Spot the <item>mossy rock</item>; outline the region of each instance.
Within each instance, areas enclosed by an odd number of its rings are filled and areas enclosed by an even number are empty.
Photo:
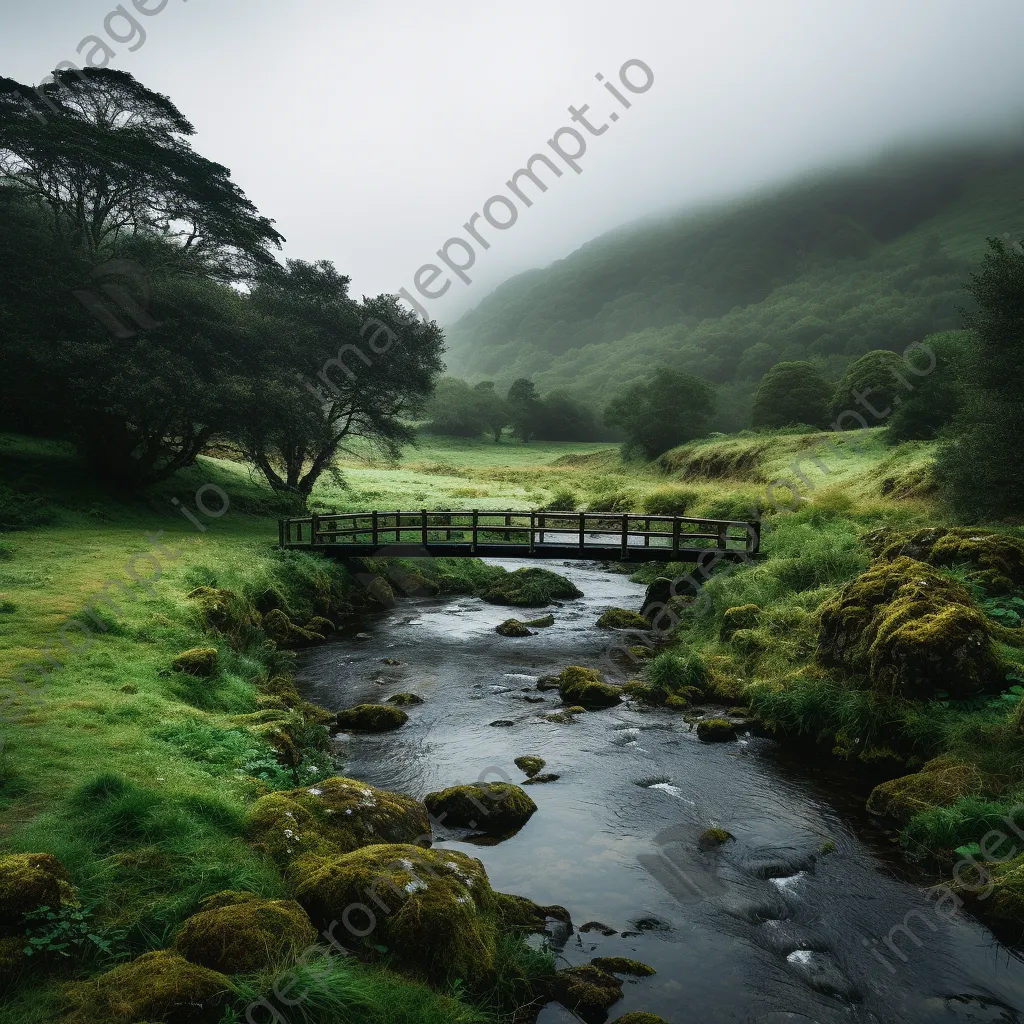
[[[691,702],[687,697],[679,693],[671,693],[665,699],[664,706],[672,709],[681,710],[690,707]]]
[[[398,707],[404,707],[421,705],[425,703],[424,698],[412,693],[404,692],[399,693],[387,698],[387,702]]]
[[[546,692],[559,689],[560,685],[560,680],[558,676],[545,675],[540,677],[536,685],[536,689],[542,692]]]
[[[629,958],[618,956],[603,956],[592,958],[590,963],[600,969],[611,973],[632,975],[638,977],[648,977],[657,974],[656,970],[645,963]]]
[[[587,1020],[603,1020],[608,1009],[624,996],[622,983],[614,974],[592,965],[583,965],[559,971],[553,983],[553,993],[556,1000],[568,1009]]]
[[[355,944],[369,951],[384,945],[390,961],[403,971],[442,987],[459,978],[471,989],[482,985],[492,977],[496,957],[495,899],[482,863],[454,850],[430,850],[403,844],[369,846],[336,858],[306,861],[298,875],[295,896],[320,928],[341,921],[349,927],[337,929],[339,937],[346,945]]]
[[[555,621],[553,614],[548,614],[548,615],[526,621],[524,624],[529,627],[540,628],[545,628],[553,626]]]
[[[579,705],[585,708],[603,708],[612,706],[621,702],[621,689],[605,683],[601,678],[598,670],[579,666],[569,666],[561,672],[559,691],[563,701],[567,704]]]
[[[272,611],[278,610],[284,613],[286,617],[291,618],[293,614],[290,605],[282,592],[277,586],[271,585],[255,596],[252,603],[261,615],[265,616]]]
[[[999,933],[1005,940],[1019,942],[1024,933],[1024,854],[1001,863],[987,863],[980,870],[969,867],[964,868],[963,877],[955,879],[952,887],[954,891],[969,898],[982,898],[978,907],[985,917],[998,927]],[[978,892],[979,887],[986,883],[992,887]]]
[[[253,841],[268,852],[280,866],[292,865],[305,855],[327,856],[347,853],[365,846],[382,843],[425,843],[430,841],[430,824],[425,805],[409,796],[379,789],[361,781],[340,777],[333,777],[308,787],[268,794],[255,802],[249,810],[248,833]]]
[[[361,704],[337,713],[337,724],[341,729],[353,731],[382,732],[399,728],[408,721],[408,715],[399,708],[389,705]]]
[[[704,849],[712,849],[723,845],[730,841],[734,840],[734,836],[726,830],[718,827],[712,827],[705,830],[699,838],[698,843],[699,848]]]
[[[474,828],[484,832],[499,834],[523,826],[537,809],[537,805],[522,788],[508,783],[492,782],[456,786],[428,794],[424,799],[424,804],[431,815],[449,826]]]
[[[571,917],[568,910],[560,906],[541,906],[522,896],[494,892],[495,915],[502,929],[510,930],[515,929],[538,933],[545,932],[549,917],[571,925]]]
[[[756,604],[751,603],[727,608],[723,614],[719,635],[723,641],[728,641],[737,630],[749,630],[757,627],[762,609]]]
[[[568,579],[548,570],[532,567],[504,573],[488,583],[479,594],[484,600],[490,603],[520,607],[542,607],[556,600],[570,599],[582,596],[582,592]]]
[[[295,623],[280,609],[274,609],[263,616],[262,626],[268,637],[280,648],[298,648],[315,644],[322,642],[326,637],[322,634],[299,626]]]
[[[516,758],[514,762],[519,769],[530,778],[536,776],[546,765],[546,761],[538,755],[525,755]]]
[[[657,1015],[651,1013],[640,1011],[628,1013],[616,1019],[610,1024],[669,1024],[665,1019]]]
[[[622,692],[632,697],[640,703],[650,706],[662,706],[667,702],[668,694],[664,689],[639,680],[629,680],[622,688]]]
[[[984,778],[974,765],[958,762],[947,755],[928,762],[919,772],[880,783],[871,793],[867,802],[868,811],[885,816],[905,826],[915,814],[939,807],[951,807],[962,798],[979,794],[984,789]]]
[[[975,566],[981,573],[982,581],[996,592],[1006,592],[1024,584],[1024,541],[995,531],[968,527],[931,527],[909,534],[879,532],[867,538],[881,558],[891,561],[906,556],[937,566],[949,567],[966,564]]]
[[[21,929],[25,914],[44,906],[55,912],[67,905],[78,905],[78,898],[69,873],[55,856],[47,853],[8,854],[0,859],[0,929]]]
[[[228,892],[215,895],[204,902],[199,912],[188,918],[175,937],[173,947],[191,962],[224,974],[249,973],[274,967],[299,954],[316,940],[317,932],[303,908],[293,900],[267,900],[247,892]]]
[[[561,776],[556,773],[541,773],[524,781],[523,785],[537,785],[551,783],[559,780]]]
[[[183,652],[173,659],[171,666],[173,671],[196,677],[211,677],[217,672],[219,665],[219,652],[214,648],[194,648]]]
[[[818,658],[824,664],[867,676],[873,688],[882,693],[910,698],[931,696],[941,690],[955,697],[964,697],[1002,686],[1005,669],[993,643],[993,628],[984,614],[976,607],[966,589],[924,562],[901,556],[892,561],[878,561],[820,609]]]
[[[553,712],[544,716],[545,720],[557,724],[571,724],[576,721],[574,715],[567,710],[559,712]]]
[[[92,980],[73,984],[66,989],[71,1015],[61,1019],[66,1024],[133,1024],[144,1020],[160,1021],[170,1024],[215,1024],[223,1017],[225,1005],[232,992],[227,976],[190,962],[175,950],[158,950],[143,955],[128,963],[120,965]]]
[[[497,626],[495,631],[501,636],[514,638],[525,637],[533,635],[528,627],[522,622],[514,618],[510,618]]]
[[[698,738],[705,742],[725,742],[735,740],[736,736],[736,725],[727,719],[713,718],[699,721],[696,729]]]
[[[261,626],[262,618],[260,612],[241,596],[228,589],[204,586],[199,587],[188,593],[187,597],[197,602],[204,627],[213,632],[234,640],[241,640],[246,633]]]
[[[630,610],[618,608],[612,608],[604,612],[597,621],[597,625],[602,628],[617,629],[649,630],[651,626],[647,619],[639,613]]]
[[[335,624],[330,620],[322,616],[314,616],[307,622],[306,629],[312,633],[325,637],[334,633],[336,630]]]

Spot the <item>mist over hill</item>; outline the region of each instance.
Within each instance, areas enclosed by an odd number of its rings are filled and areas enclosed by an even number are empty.
[[[618,390],[666,364],[713,380],[719,389],[719,430],[747,427],[751,392],[765,371],[780,360],[811,359],[833,378],[853,359],[875,348],[900,350],[934,332],[962,326],[958,310],[970,301],[962,288],[991,236],[1024,235],[1024,144],[994,141],[985,145],[950,144],[889,155],[870,164],[816,175],[724,205],[652,218],[602,235],[555,264],[512,277],[448,329],[448,371],[472,379],[492,378],[505,387],[517,377],[532,376],[542,392],[563,387],[599,408]]]

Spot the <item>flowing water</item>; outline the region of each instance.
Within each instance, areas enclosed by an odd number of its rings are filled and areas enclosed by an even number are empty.
[[[513,762],[518,755],[539,754],[560,780],[528,789],[540,809],[519,833],[498,845],[480,846],[443,834],[435,842],[481,858],[496,889],[567,907],[576,926],[595,921],[606,927],[555,937],[561,963],[584,963],[597,954],[633,956],[657,968],[656,977],[626,981],[624,998],[609,1016],[646,1009],[676,1024],[687,1022],[1024,1022],[1024,964],[976,921],[901,878],[884,840],[861,810],[863,804],[804,765],[793,765],[771,740],[744,734],[736,743],[701,744],[680,713],[623,706],[580,715],[573,724],[552,724],[541,717],[559,706],[558,692],[537,693],[536,679],[571,664],[598,664],[611,639],[595,622],[606,607],[639,608],[644,588],[595,564],[551,566],[574,581],[586,596],[554,608],[555,625],[527,638],[501,638],[493,628],[514,612],[473,598],[413,598],[359,626],[364,638],[342,636],[305,654],[301,669],[303,695],[330,709],[383,700],[395,692],[414,691],[427,700],[396,733],[339,736],[337,751],[348,775],[420,798],[431,791],[481,778],[523,780]],[[737,840],[709,852],[698,849],[698,836],[712,824],[729,830]],[[542,1024],[575,1019],[554,1004],[541,1013]],[[835,843],[835,853],[819,855],[824,840]],[[504,561],[509,570],[529,563]]]

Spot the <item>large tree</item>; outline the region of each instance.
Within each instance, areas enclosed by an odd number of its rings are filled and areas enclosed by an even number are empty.
[[[622,431],[626,437],[624,449],[626,455],[640,453],[652,460],[672,448],[704,434],[715,409],[715,393],[711,383],[690,374],[665,368],[647,381],[634,384],[606,406],[605,424]]]
[[[542,412],[542,403],[534,382],[528,378],[519,378],[512,383],[507,394],[507,403],[513,434],[524,442],[528,442],[535,435],[540,423]]]
[[[442,369],[443,333],[435,322],[423,323],[405,310],[394,296],[382,295],[357,301],[348,295],[349,279],[327,262],[288,261],[286,273],[274,275],[254,288],[250,302],[260,321],[253,355],[262,368],[261,404],[253,409],[240,433],[242,448],[274,488],[307,499],[318,479],[355,440],[391,455],[415,437],[406,420],[421,412]]]
[[[8,78],[0,78],[0,182],[37,201],[47,212],[53,233],[98,260],[109,257],[124,240],[143,233],[177,241],[165,254],[186,256],[222,281],[246,277],[275,265],[271,252],[283,239],[231,180],[228,169],[195,153],[188,140],[196,131],[169,98],[146,88],[127,73],[110,69],[60,70],[37,92]],[[35,115],[24,97],[33,97],[41,118]]]
[[[940,450],[939,465],[947,497],[961,513],[977,518],[1008,518],[1020,522],[1024,508],[1024,397],[1024,248],[992,238],[980,269],[966,286],[977,307],[965,315],[967,326],[972,329],[978,341],[962,371],[966,384],[960,413],[954,421],[945,444]]]

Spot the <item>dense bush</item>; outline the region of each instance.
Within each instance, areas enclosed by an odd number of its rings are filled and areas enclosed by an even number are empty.
[[[835,389],[814,364],[807,362],[783,362],[775,365],[763,377],[755,394],[751,422],[754,428],[779,428],[795,424],[807,424],[816,428],[825,428],[829,423],[830,402]]]

